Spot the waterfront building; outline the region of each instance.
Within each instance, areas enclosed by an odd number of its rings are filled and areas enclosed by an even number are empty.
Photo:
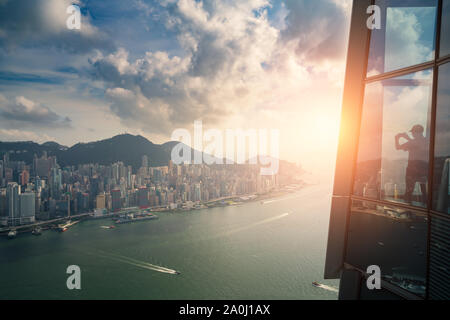
[[[7,226],[8,224],[8,215],[7,202],[6,189],[0,189],[0,226]]]
[[[106,208],[106,195],[104,194],[98,194],[96,198],[96,209],[102,209]]]
[[[35,221],[35,194],[32,192],[28,192],[26,193],[21,193],[20,196],[20,224],[27,224],[34,223]]]
[[[119,189],[115,189],[111,191],[111,198],[112,204],[111,208],[113,212],[119,211],[122,207],[121,192]]]
[[[147,187],[140,187],[138,190],[138,200],[137,200],[139,208],[145,208],[149,207],[149,192]]]
[[[8,225],[12,226],[19,225],[20,223],[20,195],[21,191],[20,187],[17,183],[13,182],[8,184],[6,192],[7,203],[8,219]]]

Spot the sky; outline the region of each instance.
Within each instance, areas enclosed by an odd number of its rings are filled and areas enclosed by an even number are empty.
[[[122,133],[139,134],[158,144],[169,141],[174,130],[180,128],[192,129],[195,120],[202,120],[205,129],[280,129],[280,157],[309,168],[334,165],[339,125],[351,2],[347,0],[138,0],[78,0],[0,0],[0,141],[32,140],[37,142],[54,141],[66,145],[103,139]],[[80,30],[68,30],[66,7],[76,3],[82,11]]]

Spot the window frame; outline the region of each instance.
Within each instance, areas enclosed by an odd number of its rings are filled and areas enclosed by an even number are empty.
[[[387,72],[372,76],[367,77],[368,61],[370,56],[371,40],[372,31],[368,31],[368,42],[366,48],[365,72],[364,73],[362,91],[362,97],[364,97],[366,86],[370,83],[406,75],[428,69],[433,70],[431,96],[431,114],[430,133],[429,148],[428,179],[427,186],[428,190],[427,197],[427,207],[423,208],[404,203],[399,203],[385,200],[368,198],[354,195],[355,179],[355,174],[357,170],[357,156],[353,164],[353,178],[351,183],[350,202],[355,200],[360,201],[368,201],[387,206],[395,206],[406,209],[421,212],[427,215],[428,223],[426,262],[427,263],[425,299],[429,298],[430,249],[431,227],[431,220],[433,216],[445,219],[450,221],[450,215],[433,210],[433,203],[434,167],[436,123],[437,109],[437,102],[439,67],[450,62],[450,54],[440,57],[440,47],[443,9],[443,0],[437,0],[436,32],[435,33],[435,50],[434,59],[430,61]],[[360,114],[358,136],[356,140],[356,156],[359,152],[359,135],[361,131],[362,118],[364,103],[363,98],[360,108]],[[344,263],[347,264],[347,253],[348,243],[346,238],[345,242]],[[422,299],[424,298],[408,291],[408,295]],[[376,0],[371,0],[371,4],[375,6]],[[405,291],[401,288],[396,288],[396,291]],[[351,211],[347,215],[350,220]]]

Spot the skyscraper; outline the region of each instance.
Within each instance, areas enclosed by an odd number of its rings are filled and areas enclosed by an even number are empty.
[[[33,223],[35,222],[35,194],[31,192],[27,193],[24,193],[20,194],[20,224],[24,224]]]
[[[6,190],[4,189],[0,189],[0,226],[7,226],[8,224],[8,214],[7,203]]]
[[[20,223],[20,186],[16,183],[9,183],[7,187],[6,197],[7,199],[8,224],[8,225],[12,226],[19,225]]]
[[[147,155],[143,155],[142,158],[142,167],[147,168],[148,166],[148,157]]]
[[[111,191],[112,210],[113,211],[115,212],[118,211],[122,208],[121,199],[121,192],[119,189],[115,189]]]
[[[20,182],[21,186],[24,186],[28,184],[29,182],[29,180],[30,176],[28,171],[27,170],[23,170],[20,174]]]
[[[96,198],[96,208],[98,209],[102,209],[106,208],[106,197],[104,193],[102,194],[98,194]]]
[[[145,208],[149,207],[149,192],[147,187],[140,187],[138,191],[138,206],[141,208]]]

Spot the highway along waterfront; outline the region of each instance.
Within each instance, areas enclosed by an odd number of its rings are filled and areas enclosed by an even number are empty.
[[[43,231],[39,238],[30,233],[17,236],[14,240],[0,238],[0,299],[337,299],[338,281],[323,281],[323,272],[328,226],[331,186],[308,186],[294,193],[265,201],[251,202],[240,205],[219,207],[175,213],[163,212],[158,213],[159,219],[115,225],[110,219],[87,220],[72,226],[65,232]],[[68,290],[66,286],[67,277],[66,270],[69,265],[78,265],[81,269],[81,290]],[[323,283],[323,287],[311,286],[312,281]]]

